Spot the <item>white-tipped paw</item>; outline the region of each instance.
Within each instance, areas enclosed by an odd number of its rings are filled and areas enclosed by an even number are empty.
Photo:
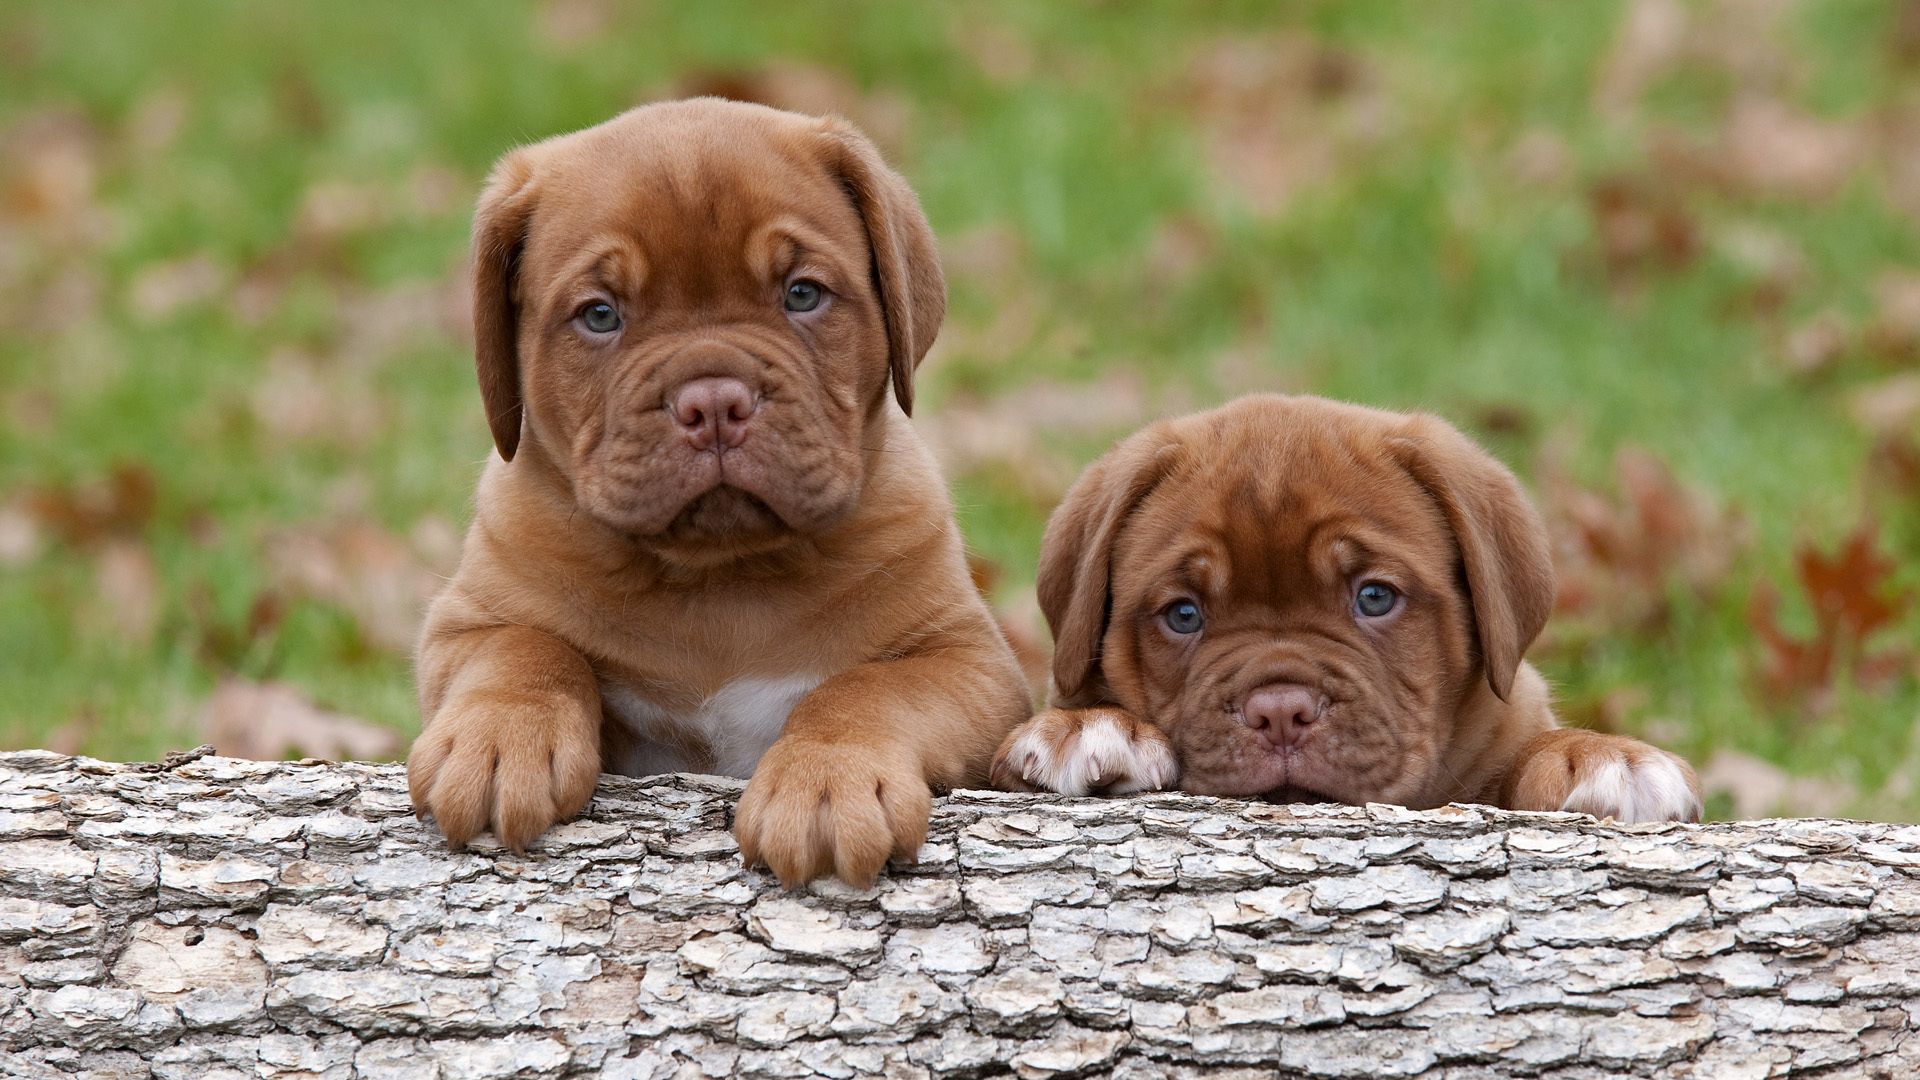
[[[1515,788],[1515,809],[1559,810],[1583,813],[1624,822],[1700,821],[1703,809],[1698,783],[1692,770],[1680,758],[1638,740],[1586,731],[1562,730],[1548,734],[1524,763]]]
[[[1178,777],[1177,759],[1168,738],[1158,729],[1115,707],[1099,707],[1083,709],[1048,709],[1010,732],[999,748],[992,765],[991,781],[996,788],[1012,791],[1049,791],[1074,797],[1094,793],[1114,795],[1171,788]]]

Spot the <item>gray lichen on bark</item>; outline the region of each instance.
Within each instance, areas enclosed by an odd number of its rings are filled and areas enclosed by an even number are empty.
[[[1169,794],[1097,802],[967,792],[939,801],[921,858],[863,892],[827,882],[795,894],[742,867],[728,829],[738,783],[701,777],[605,780],[588,814],[547,834],[525,858],[483,847],[454,855],[411,812],[399,766],[195,759],[127,766],[29,751],[0,756],[0,1060],[8,1074],[154,1077],[831,1076],[1127,1075],[1402,1076],[1920,1076],[1920,827],[1825,821],[1612,828],[1578,816],[1250,804]]]

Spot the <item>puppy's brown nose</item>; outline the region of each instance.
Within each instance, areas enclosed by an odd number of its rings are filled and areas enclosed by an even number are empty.
[[[1303,737],[1308,727],[1318,719],[1327,702],[1320,693],[1306,686],[1292,683],[1273,683],[1256,688],[1245,699],[1241,712],[1242,721],[1276,747],[1293,746]]]
[[[689,442],[698,450],[739,447],[748,435],[749,423],[758,408],[757,396],[743,381],[729,377],[703,377],[690,380],[678,388],[668,399],[668,410]]]

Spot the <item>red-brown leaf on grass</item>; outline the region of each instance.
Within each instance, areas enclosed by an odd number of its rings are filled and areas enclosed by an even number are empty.
[[[1299,33],[1282,33],[1257,37],[1238,35],[1217,38],[1196,49],[1180,82],[1169,90],[1156,90],[1156,101],[1172,101],[1188,115],[1208,164],[1222,186],[1262,216],[1275,214],[1299,193],[1329,180],[1355,153],[1384,141],[1391,126],[1390,102],[1365,62],[1355,53]]]
[[[1777,616],[1781,594],[1771,582],[1761,582],[1753,591],[1746,617],[1761,645],[1755,674],[1768,702],[1802,705],[1809,715],[1822,715],[1831,704],[1831,695],[1843,678],[1864,689],[1879,689],[1913,666],[1916,656],[1911,645],[1897,642],[1876,649],[1874,638],[1897,623],[1914,601],[1912,590],[1891,587],[1899,564],[1877,550],[1877,528],[1869,521],[1855,530],[1831,557],[1804,543],[1795,550],[1795,576],[1812,612],[1815,632],[1808,638],[1795,637],[1782,627]]]
[[[115,465],[105,477],[78,484],[51,484],[29,489],[25,499],[26,510],[33,520],[67,544],[82,547],[93,547],[109,537],[139,536],[153,516],[157,500],[157,481],[153,470],[144,463],[127,461]]]
[[[1890,54],[1897,64],[1909,67],[1920,66],[1920,0],[1902,0],[1894,20],[1888,43]]]
[[[354,618],[368,644],[397,655],[411,652],[425,603],[436,593],[453,568],[458,535],[449,542],[451,528],[427,518],[405,540],[367,521],[349,521],[284,530],[270,539],[266,552],[271,574],[280,589],[292,596],[309,596],[342,609]]]
[[[1912,365],[1920,360],[1920,272],[1888,271],[1879,275],[1874,284],[1875,309],[1862,334],[1862,348],[1868,355],[1886,364],[1898,366]]]
[[[188,591],[187,606],[196,635],[196,651],[202,663],[216,671],[229,672],[242,668],[258,646],[272,638],[287,615],[287,599],[276,589],[265,589],[254,597],[244,615],[239,620],[229,620],[221,615],[210,589],[203,583]]]
[[[1587,201],[1593,224],[1595,248],[1591,253],[1575,253],[1580,261],[1595,262],[1616,292],[1637,292],[1651,275],[1681,270],[1695,262],[1703,247],[1696,219],[1673,190],[1646,178],[1618,175],[1601,179],[1589,187]]]
[[[222,755],[260,760],[278,760],[301,757],[348,760],[391,758],[401,749],[398,733],[387,727],[318,707],[291,685],[275,682],[262,683],[236,678],[223,679],[197,716],[201,736]]]
[[[1558,610],[1564,615],[1591,621],[1600,629],[1645,631],[1663,626],[1671,615],[1671,596],[1674,589],[1700,598],[1721,587],[1748,541],[1748,528],[1741,515],[1719,506],[1707,494],[1681,483],[1666,464],[1647,450],[1623,447],[1615,457],[1613,495],[1588,489],[1574,481],[1562,461],[1564,450],[1552,444],[1543,450],[1537,471],[1544,513],[1554,542],[1559,579]]]

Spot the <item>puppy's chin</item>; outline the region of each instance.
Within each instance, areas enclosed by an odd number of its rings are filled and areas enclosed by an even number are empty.
[[[790,531],[780,517],[757,495],[722,484],[689,501],[661,532],[661,538],[674,543],[692,543],[706,541],[747,541]]]
[[[1174,737],[1182,762],[1180,787],[1192,793],[1287,803],[1337,803],[1360,805],[1370,802],[1403,803],[1417,796],[1422,785],[1413,761],[1420,754],[1357,753],[1326,737],[1331,732],[1318,732],[1299,746],[1279,750],[1235,721],[1224,717],[1212,724],[1187,722]]]
[[[772,554],[821,533],[848,515],[853,500],[827,505],[782,506],[742,488],[719,482],[685,498],[683,492],[649,492],[615,491],[616,498],[608,498],[600,486],[584,486],[579,493],[579,506],[594,518],[667,562],[689,568],[715,568],[740,559]]]

